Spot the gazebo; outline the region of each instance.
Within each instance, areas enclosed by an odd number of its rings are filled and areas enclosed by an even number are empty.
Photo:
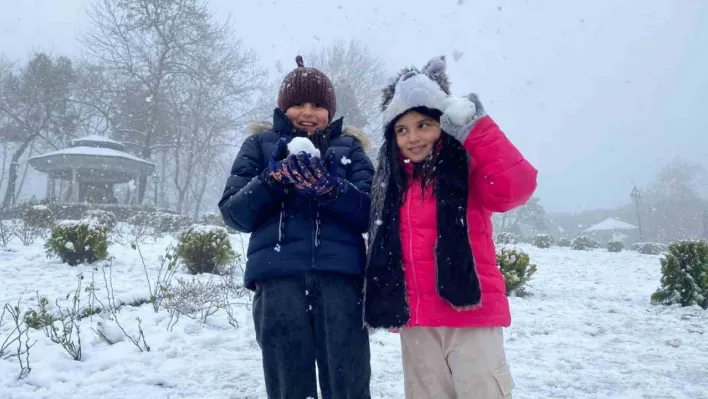
[[[47,197],[52,198],[56,196],[56,187],[55,183],[57,179],[71,181],[71,189],[67,200],[73,203],[83,202],[98,203],[117,203],[113,190],[114,184],[127,183],[134,180],[137,186],[141,176],[151,175],[155,168],[154,164],[126,152],[123,144],[105,137],[94,135],[84,137],[72,140],[68,148],[43,154],[31,158],[27,161],[34,169],[47,174]],[[66,201],[62,197],[58,201]]]
[[[590,233],[591,235],[598,236],[602,238],[624,241],[630,236],[627,232],[638,229],[638,227],[629,223],[610,217],[584,230],[584,233]]]

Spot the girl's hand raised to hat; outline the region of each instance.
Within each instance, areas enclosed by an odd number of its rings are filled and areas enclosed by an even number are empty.
[[[454,137],[459,141],[463,143],[477,120],[486,115],[484,108],[476,94],[472,93],[465,97],[448,97],[445,101],[443,108],[443,114],[440,118],[442,130]]]

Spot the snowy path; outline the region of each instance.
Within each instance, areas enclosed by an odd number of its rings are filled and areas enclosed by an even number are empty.
[[[602,250],[583,252],[554,248],[546,250],[522,245],[539,268],[529,288],[531,297],[512,298],[513,326],[506,330],[507,352],[517,386],[514,397],[524,399],[549,398],[708,398],[708,312],[695,308],[674,308],[650,306],[648,297],[657,287],[659,279],[659,257],[627,252],[613,255]],[[149,304],[137,308],[125,307],[119,316],[130,332],[136,329],[136,317],[142,317],[146,339],[152,350],[143,354],[129,342],[120,342],[112,346],[98,339],[92,330],[99,318],[85,319],[81,324],[84,361],[75,362],[59,347],[48,340],[41,331],[32,331],[31,338],[37,340],[31,359],[32,370],[28,378],[17,381],[19,368],[15,360],[0,360],[0,398],[240,398],[264,398],[259,352],[251,324],[250,311],[242,306],[238,311],[239,330],[231,327],[223,314],[215,314],[205,325],[183,317],[172,332],[167,331],[168,317],[165,312],[155,313]],[[36,290],[51,300],[65,296],[75,288],[75,276],[82,271],[88,280],[93,269],[90,265],[72,268],[47,259],[40,243],[25,247],[14,241],[7,250],[0,248],[0,304],[22,300],[23,305],[33,304]],[[402,377],[398,336],[379,331],[372,336],[372,393],[374,398],[403,399]],[[113,277],[117,301],[128,301],[149,296],[143,270],[136,252],[116,243],[108,250],[114,256]],[[152,266],[170,240],[166,238],[143,246],[148,261]],[[4,338],[9,329],[1,327],[0,336]],[[238,239],[234,239],[235,248],[241,248]]]

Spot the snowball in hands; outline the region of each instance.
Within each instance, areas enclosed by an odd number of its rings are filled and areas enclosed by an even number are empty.
[[[297,154],[301,152],[304,152],[308,154],[312,157],[320,157],[320,152],[308,138],[302,137],[295,137],[289,142],[287,147],[290,154]]]
[[[450,122],[455,125],[463,126],[471,122],[477,112],[476,106],[472,101],[465,97],[450,97],[445,100],[445,107],[444,112],[448,117]]]

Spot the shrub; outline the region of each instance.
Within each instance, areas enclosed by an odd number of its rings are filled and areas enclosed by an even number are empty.
[[[238,232],[230,227],[226,225],[221,214],[222,213],[208,212],[203,215],[203,216],[200,222],[206,225],[217,226],[226,228],[229,234],[237,234]]]
[[[162,212],[158,212],[157,214],[160,222],[159,225],[160,232],[165,233],[175,233],[192,224],[192,221],[190,217],[182,215],[171,214]]]
[[[150,228],[156,233],[160,234],[165,233],[174,233],[179,231],[183,228],[188,226],[192,223],[190,218],[186,216],[172,214],[164,212],[158,212],[140,211],[128,219],[128,223],[136,226]]]
[[[570,247],[572,243],[571,239],[567,238],[563,238],[558,241],[557,245],[561,247]]]
[[[631,246],[630,249],[639,252],[640,254],[651,255],[658,255],[667,250],[667,246],[663,244],[657,243],[642,242],[640,243],[636,243]]]
[[[192,224],[192,220],[188,216],[176,215],[165,212],[156,212],[140,211],[128,219],[128,223],[140,227],[149,228],[157,234],[170,233],[174,233],[178,232],[183,228]]]
[[[587,236],[581,236],[574,239],[571,243],[571,249],[576,250],[588,250],[593,249],[601,247],[600,246],[599,242]]]
[[[94,220],[80,220],[78,221],[65,221],[61,222],[52,229],[51,235],[45,245],[48,256],[55,256],[60,258],[64,262],[72,266],[82,263],[86,263],[90,264],[108,257],[107,249],[108,247],[107,232],[106,227],[98,223]]]
[[[187,267],[191,274],[207,273],[220,274],[224,273],[228,264],[234,260],[236,256],[230,244],[229,237],[226,229],[222,227],[198,225],[195,224],[183,231],[179,236],[177,248],[177,255]]]
[[[127,220],[127,223],[132,225],[139,226],[150,226],[154,224],[154,212],[144,211],[138,211]]]
[[[52,314],[48,312],[46,308],[49,302],[46,298],[42,297],[43,298],[38,299],[39,307],[39,312],[33,309],[29,309],[24,315],[24,320],[28,327],[35,329],[40,329],[50,325],[58,320]]]
[[[219,213],[212,212],[208,212],[203,215],[201,222],[204,224],[222,227],[224,226],[224,222],[221,214]]]
[[[87,210],[84,214],[83,219],[94,220],[105,227],[109,231],[113,230],[117,224],[117,220],[116,215],[112,212],[99,209],[93,209]]]
[[[653,304],[681,304],[681,306],[689,306],[698,305],[705,309],[708,309],[708,242],[704,241],[687,240],[671,244],[668,248],[668,252],[661,260],[661,287],[650,297]]]
[[[498,244],[515,244],[518,242],[518,238],[515,233],[503,232],[498,234],[497,233],[496,242]]]
[[[624,248],[624,243],[620,241],[612,240],[607,242],[607,248],[609,252],[617,253],[622,251]]]
[[[530,264],[530,258],[525,252],[518,250],[513,250],[504,248],[496,254],[498,266],[503,274],[506,286],[506,294],[509,295],[513,293],[523,295],[525,292],[525,286],[537,269],[535,264]]]
[[[49,229],[53,227],[55,220],[52,211],[45,205],[32,205],[25,210],[22,220],[29,228],[45,229]]]
[[[551,235],[547,234],[538,234],[534,237],[534,241],[533,243],[536,247],[541,248],[550,248],[553,242],[553,239]]]
[[[15,225],[14,221],[0,219],[0,247],[6,247],[12,239],[15,234]]]
[[[31,199],[26,202],[4,209],[0,209],[0,219],[18,219],[22,218],[26,209],[34,205],[45,205],[52,211],[56,220],[77,220],[81,219],[87,210],[98,209],[108,211],[115,214],[118,222],[124,222],[139,212],[145,212],[152,213],[159,212],[170,213],[171,211],[164,209],[157,209],[148,205],[101,204],[91,204],[87,203],[71,204],[59,203],[52,201]]]

